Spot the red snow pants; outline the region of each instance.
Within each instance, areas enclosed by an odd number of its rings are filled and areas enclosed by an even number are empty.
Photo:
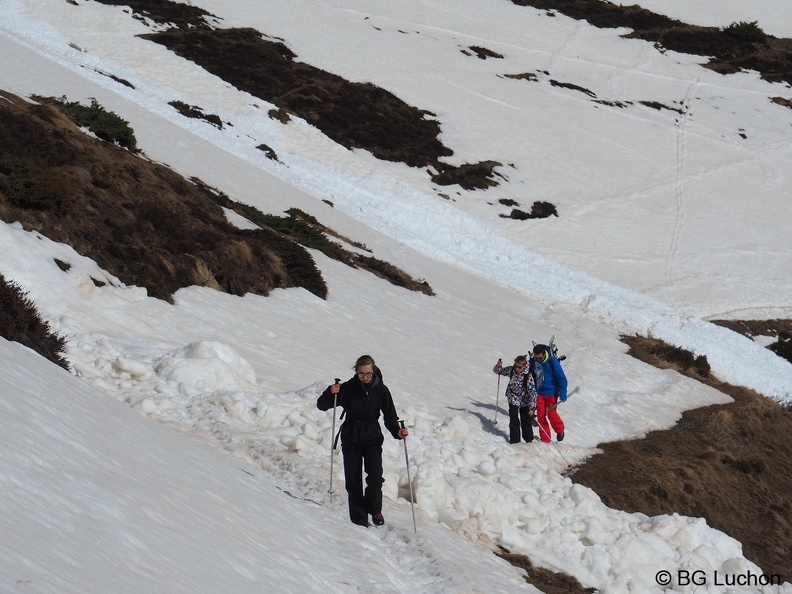
[[[557,434],[564,432],[564,424],[557,411],[557,408],[547,411],[552,407],[558,403],[558,396],[549,396],[537,395],[537,419],[539,423],[539,435],[542,442],[550,443],[551,439],[550,426],[553,430]]]

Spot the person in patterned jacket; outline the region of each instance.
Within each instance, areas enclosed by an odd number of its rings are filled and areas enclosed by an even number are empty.
[[[499,375],[510,377],[505,393],[509,406],[509,421],[510,444],[520,443],[521,434],[526,443],[534,440],[532,421],[535,413],[537,395],[533,376],[529,371],[527,358],[524,354],[516,357],[512,366],[503,367],[501,358],[494,366],[493,372]]]

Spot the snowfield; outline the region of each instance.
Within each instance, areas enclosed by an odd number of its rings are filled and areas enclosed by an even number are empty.
[[[16,94],[95,99],[131,123],[145,155],[269,213],[297,207],[433,286],[435,298],[411,292],[312,252],[330,290],[325,301],[300,288],[236,297],[198,286],[180,290],[171,305],[123,283],[71,249],[15,224],[0,223],[0,273],[21,285],[53,328],[67,338],[71,375],[19,345],[0,340],[5,369],[0,398],[2,513],[0,588],[3,592],[535,592],[518,570],[490,552],[496,546],[527,555],[536,566],[567,573],[602,594],[662,592],[792,592],[789,582],[759,587],[716,584],[713,576],[761,575],[763,570],[743,556],[741,543],[694,517],[633,514],[607,508],[594,491],[574,483],[564,473],[596,452],[597,445],[672,426],[686,409],[729,401],[728,396],[673,372],[655,369],[628,356],[620,334],[650,335],[708,358],[714,375],[792,404],[792,366],[758,343],[708,322],[713,318],[756,319],[792,316],[789,273],[792,112],[767,98],[791,95],[786,85],[765,83],[754,72],[723,76],[701,67],[702,58],[658,52],[650,45],[562,17],[496,0],[414,1],[385,5],[364,0],[337,2],[191,2],[217,16],[221,27],[248,26],[282,40],[301,60],[352,80],[369,81],[438,116],[455,164],[496,158],[503,183],[486,191],[436,187],[425,172],[341,147],[301,120],[284,125],[263,115],[272,107],[139,36],[152,30],[125,9],[88,1],[4,0],[0,38],[0,88]],[[413,532],[404,448],[385,435],[385,528],[361,529],[347,520],[340,454],[335,460],[335,498],[329,495],[332,415],[315,409],[316,398],[335,377],[346,379],[358,355],[373,354],[406,424],[418,534]],[[507,408],[491,367],[553,337],[561,347],[570,384],[582,389],[561,406],[568,437],[562,444],[507,444]],[[725,21],[758,19],[769,33],[792,36],[792,16],[784,3],[767,1],[721,7]],[[548,200],[559,207],[558,219],[510,220],[500,200]],[[610,101],[656,100],[681,111],[597,105],[585,94],[551,85],[550,78],[577,84]],[[640,5],[701,23],[717,11],[677,1]],[[167,103],[179,99],[233,123],[221,129],[180,115]],[[482,45],[506,57],[484,61],[459,50]],[[709,577],[705,590],[677,578],[695,570]],[[548,72],[533,83],[501,76],[521,72]],[[280,160],[267,159],[256,145],[273,147]],[[134,89],[117,83],[108,74],[132,82]],[[664,569],[674,579],[657,583]]]

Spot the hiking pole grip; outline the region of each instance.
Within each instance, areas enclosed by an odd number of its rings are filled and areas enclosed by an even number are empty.
[[[417,529],[415,517],[414,506],[414,499],[411,479],[407,446],[407,442],[406,437],[403,437],[402,440],[404,444],[405,459],[407,472],[408,483],[410,495],[411,510],[414,529],[415,534],[417,534]],[[405,425],[403,420],[399,420],[400,428],[404,429]]]
[[[332,505],[333,493],[333,475],[335,440],[336,409],[337,405],[337,392],[334,393],[333,410],[333,417],[332,424],[330,456],[331,457],[330,464],[330,485],[328,493],[329,493],[331,506]],[[340,378],[335,378],[335,385],[340,384]]]

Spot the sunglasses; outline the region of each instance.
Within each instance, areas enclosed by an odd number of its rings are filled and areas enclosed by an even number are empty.
[[[373,373],[371,372],[357,372],[357,377],[362,378],[369,379],[373,377]]]

